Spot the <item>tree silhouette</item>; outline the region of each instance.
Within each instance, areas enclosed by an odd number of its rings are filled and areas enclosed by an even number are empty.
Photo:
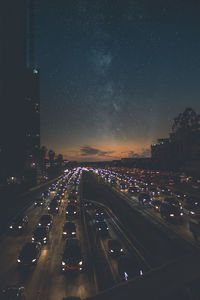
[[[199,115],[191,108],[186,108],[184,112],[179,114],[174,120],[173,126],[172,127],[172,131],[175,133],[181,133],[185,134],[200,130],[200,115]]]
[[[50,163],[51,168],[53,165],[55,154],[56,153],[52,150],[49,150],[48,154]]]

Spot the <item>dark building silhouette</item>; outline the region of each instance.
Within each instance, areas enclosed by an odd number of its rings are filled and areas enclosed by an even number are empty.
[[[32,155],[32,160],[36,159],[36,151],[40,146],[40,124],[39,109],[40,105],[39,96],[39,70],[34,67],[33,55],[34,49],[33,33],[34,29],[34,20],[33,0],[28,1],[24,0],[2,0],[0,12],[1,16],[0,49],[0,101],[1,105],[0,114],[0,174],[1,180],[5,179],[11,176],[14,177],[23,178],[27,167],[27,163],[28,155]]]

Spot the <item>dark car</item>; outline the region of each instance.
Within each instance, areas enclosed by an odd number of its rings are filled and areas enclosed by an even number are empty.
[[[124,250],[121,244],[118,240],[111,239],[109,240],[108,241],[108,250],[109,254],[113,255],[114,256],[118,256],[124,254]]]
[[[46,244],[48,240],[49,235],[49,231],[48,227],[47,227],[42,226],[38,227],[34,230],[32,238],[32,242],[40,242],[42,244]]]
[[[59,205],[57,200],[55,199],[53,199],[50,204],[48,208],[48,212],[51,214],[57,214],[59,211]]]
[[[128,191],[128,185],[126,183],[122,182],[120,182],[120,191]]]
[[[160,207],[160,211],[161,217],[162,217],[169,221],[170,220],[182,220],[183,213],[180,209],[179,207],[172,205],[166,202],[162,202]]]
[[[150,202],[152,199],[149,194],[150,193],[140,193],[138,198],[139,202],[143,204],[147,203],[151,203]]]
[[[68,198],[68,204],[70,204],[77,205],[78,202],[76,197],[70,197],[72,198]]]
[[[26,216],[18,216],[9,226],[9,231],[12,232],[22,232],[26,227],[28,223],[28,217]]]
[[[95,216],[95,221],[96,223],[100,222],[104,222],[105,220],[105,216],[100,214]]]
[[[50,194],[49,190],[45,190],[47,191],[42,192],[42,197],[47,198],[51,195]]]
[[[71,216],[72,217],[73,215],[73,217],[77,216],[78,212],[78,210],[76,206],[77,205],[69,204],[68,205],[66,209],[66,217]]]
[[[130,279],[135,277],[142,276],[143,274],[143,268],[141,264],[137,258],[125,256],[121,256],[118,263],[118,271],[119,275],[122,280],[126,281]]]
[[[171,193],[170,189],[165,186],[160,186],[160,188],[159,188],[162,194],[169,195],[171,195]]]
[[[104,213],[103,209],[99,208],[97,208],[95,212],[96,216],[100,215],[104,215]]]
[[[80,243],[78,239],[67,239],[65,246],[63,255],[62,260],[62,265],[61,267],[63,272],[68,270],[71,271],[81,271],[83,268],[83,262],[81,250]]]
[[[58,195],[56,195],[53,199],[52,201],[55,201],[55,205],[56,203],[57,202],[58,205],[61,205],[61,202],[62,196]]]
[[[100,222],[96,223],[97,231],[102,235],[107,235],[109,230],[109,228],[105,221],[104,222]]]
[[[39,257],[41,253],[41,244],[37,242],[33,242],[35,243],[26,243],[20,252],[19,256],[17,260],[18,266],[29,266],[36,265]]]
[[[159,212],[160,211],[160,207],[162,202],[159,200],[153,200],[150,202],[151,206],[155,209],[154,210]]]
[[[0,293],[0,299],[3,300],[26,300],[25,293],[25,288],[22,286],[11,286],[9,287],[3,288]]]
[[[128,192],[131,194],[138,194],[140,192],[139,187],[135,186],[131,186],[130,188],[129,186]]]
[[[158,187],[153,186],[149,186],[148,190],[152,197],[159,197],[160,195],[160,191],[156,188]]]
[[[39,198],[35,200],[34,205],[35,207],[39,207],[37,206],[41,207],[39,206],[43,207],[45,203],[44,199],[43,198]]]
[[[190,216],[193,217],[200,217],[200,199],[198,198],[192,197],[187,199],[187,203],[184,206],[185,209],[188,210]]]
[[[176,199],[174,197],[170,197],[168,198],[164,198],[164,202],[174,206],[178,208],[183,209],[182,204],[181,206],[181,202],[180,202]]]
[[[65,222],[63,228],[63,232],[62,234],[63,238],[71,238],[76,236],[76,227],[75,223],[71,222]]]
[[[183,200],[187,198],[187,194],[179,191],[175,191],[173,192],[178,199],[182,199]]]
[[[39,226],[51,228],[53,220],[52,215],[48,214],[44,215],[43,214],[40,218],[38,225]]]

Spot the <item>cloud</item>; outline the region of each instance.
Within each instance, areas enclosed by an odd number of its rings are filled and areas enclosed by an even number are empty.
[[[100,157],[104,156],[109,157],[109,154],[113,153],[115,151],[102,151],[98,149],[86,145],[86,146],[81,147],[80,150],[81,151],[80,155],[83,156],[100,156]]]
[[[139,154],[134,151],[129,151],[128,153],[128,157],[131,158],[144,158],[149,157],[151,156],[151,152],[150,149],[146,148],[148,149],[145,149],[143,148],[141,153]]]

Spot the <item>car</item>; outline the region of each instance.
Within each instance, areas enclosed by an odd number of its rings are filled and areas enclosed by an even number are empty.
[[[162,201],[158,200],[152,200],[150,203],[150,204],[154,209],[154,210],[159,212],[160,210],[160,208]]]
[[[124,192],[128,191],[128,185],[126,183],[122,182],[120,182],[120,191]]]
[[[123,281],[127,281],[135,277],[142,276],[143,274],[143,269],[142,265],[138,259],[135,257],[123,256],[119,258],[118,265],[118,272],[120,277]]]
[[[161,193],[167,195],[171,195],[171,193],[170,189],[163,185],[159,187]]]
[[[55,199],[53,199],[50,204],[48,208],[48,212],[51,214],[57,214],[59,211],[59,205],[57,200]]]
[[[160,195],[160,191],[156,188],[158,187],[153,186],[149,186],[148,190],[151,196],[154,197],[159,197]]]
[[[187,203],[184,206],[184,207],[188,212],[191,218],[192,217],[200,217],[200,199],[195,197],[192,197],[187,199]]]
[[[138,194],[140,192],[139,187],[135,186],[131,186],[130,188],[129,186],[128,192],[131,194]]]
[[[3,288],[0,293],[0,299],[2,300],[6,299],[4,300],[26,300],[25,293],[25,288],[22,286],[8,286],[10,287]]]
[[[119,256],[123,254],[124,254],[124,250],[121,244],[118,240],[113,239],[109,239],[108,242],[108,250],[109,254],[113,255],[114,256]]]
[[[179,202],[176,198],[172,197],[167,197],[169,198],[164,198],[163,202],[167,203],[181,209],[183,209],[181,202]]]
[[[99,208],[98,207],[95,211],[95,215],[97,216],[100,215],[104,215],[104,213],[103,209]]]
[[[9,231],[12,232],[19,232],[19,233],[23,231],[25,231],[23,230],[27,227],[28,223],[28,217],[23,215],[21,215],[17,217],[9,226]]]
[[[174,220],[181,221],[183,216],[183,213],[179,207],[173,205],[166,202],[162,202],[160,206],[160,211],[161,217],[162,217],[169,221],[170,220]]]
[[[44,214],[46,215],[42,215],[40,218],[38,225],[40,228],[40,226],[44,227],[48,227],[50,229],[52,226],[53,220],[52,215],[48,214]]]
[[[42,192],[42,197],[47,198],[51,195],[50,194],[49,190],[45,190],[47,191]]]
[[[40,206],[43,207],[45,203],[44,199],[43,198],[39,198],[35,200],[34,205],[36,207]]]
[[[68,205],[66,209],[66,218],[69,216],[74,217],[78,215],[78,210],[76,206],[77,205],[69,204]]]
[[[62,258],[61,269],[63,272],[68,271],[82,271],[83,269],[83,260],[81,251],[80,242],[78,239],[68,238],[70,239],[67,239],[64,249],[64,252]]]
[[[151,203],[150,202],[152,199],[150,195],[148,194],[150,193],[140,193],[138,198],[139,202],[143,204],[147,203]]]
[[[187,194],[179,191],[174,191],[173,194],[179,199],[185,200],[187,198]]]
[[[76,197],[72,197],[74,198],[68,198],[68,204],[78,205],[77,204],[78,202]]]
[[[96,223],[100,222],[104,222],[105,220],[105,216],[100,214],[95,216],[95,221]]]
[[[36,242],[32,243],[31,244],[30,242],[25,244],[20,252],[19,256],[17,260],[18,266],[29,266],[36,265],[38,260],[41,253],[41,243]]]
[[[39,242],[44,245],[45,244],[47,244],[49,235],[49,228],[44,226],[39,226],[41,227],[36,227],[36,228],[33,233],[32,240],[32,242]]]
[[[100,222],[96,223],[97,232],[98,232],[102,235],[104,235],[102,236],[108,235],[109,228],[106,222],[104,221],[102,222]]]
[[[76,236],[76,227],[75,223],[71,222],[65,222],[63,228],[63,232],[62,234],[63,238],[71,238]]]

